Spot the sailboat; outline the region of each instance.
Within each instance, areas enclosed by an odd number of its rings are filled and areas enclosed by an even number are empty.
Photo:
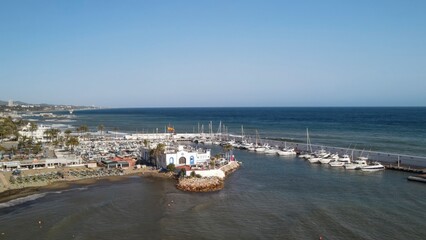
[[[312,157],[313,156],[309,153],[312,153],[312,148],[310,140],[308,128],[306,128],[307,143],[306,144],[306,153],[302,155],[299,155],[300,158],[308,159]]]

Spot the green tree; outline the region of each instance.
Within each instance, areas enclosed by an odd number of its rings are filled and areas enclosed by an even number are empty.
[[[8,138],[11,140],[17,140],[19,137],[19,129],[25,125],[25,122],[21,120],[14,121],[10,116],[9,117],[0,119],[1,120],[0,129],[0,139]]]
[[[79,141],[77,137],[73,136],[72,136],[68,138],[66,142],[66,145],[71,147],[71,151],[73,152],[74,151],[74,147],[79,145]]]
[[[144,146],[147,147],[148,147],[148,141],[149,140],[145,139],[143,141]]]
[[[55,140],[56,142],[60,132],[60,130],[55,128],[50,128],[52,129],[48,129],[44,131],[44,133],[49,140],[51,142]]]
[[[78,132],[80,136],[84,133],[88,132],[89,130],[87,125],[82,125],[77,128],[77,132]]]
[[[174,172],[176,168],[175,165],[176,164],[171,163],[167,165],[167,170],[170,172]]]
[[[69,135],[73,132],[69,129],[67,129],[64,131],[66,139],[67,139],[71,136]]]
[[[38,126],[36,123],[32,122],[31,121],[29,129],[31,133],[32,138],[33,136],[33,134],[36,130],[37,132]]]
[[[224,150],[226,154],[226,158],[229,160],[230,160],[230,156],[232,155],[233,146],[231,144],[227,144],[223,146],[223,150]]]
[[[99,130],[101,132],[101,136],[102,134],[103,136],[104,126],[105,125],[102,124],[98,125],[97,130],[98,128],[98,132]]]
[[[155,159],[155,164],[158,168],[159,166],[159,157],[164,153],[165,149],[165,145],[161,143],[159,143],[155,148],[150,151],[150,154],[151,158]]]

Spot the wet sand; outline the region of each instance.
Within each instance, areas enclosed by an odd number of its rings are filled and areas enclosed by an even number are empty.
[[[38,183],[38,186],[32,186],[29,184],[24,184],[19,188],[8,189],[0,192],[0,203],[8,202],[8,201],[19,198],[24,197],[38,193],[48,192],[54,190],[60,190],[67,189],[74,186],[83,186],[95,184],[101,181],[105,182],[105,181],[113,183],[121,181],[126,179],[130,176],[151,177],[155,177],[168,178],[173,179],[173,175],[169,173],[159,173],[158,170],[140,169],[136,169],[134,170],[125,170],[123,175],[108,176],[79,179],[74,178],[57,180],[58,181],[46,182],[42,182]]]

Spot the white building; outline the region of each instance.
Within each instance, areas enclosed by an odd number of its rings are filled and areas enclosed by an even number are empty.
[[[204,164],[211,159],[211,149],[195,149],[189,146],[185,147],[180,145],[176,148],[172,148],[170,147],[166,148],[165,153],[158,157],[158,162],[156,163],[157,167],[166,168],[168,164],[175,164],[176,167],[185,165],[190,166]],[[142,155],[145,159],[149,159],[149,149],[143,149]]]
[[[25,136],[32,139],[37,142],[48,142],[49,140],[45,134],[45,131],[51,128],[51,127],[43,125],[38,125],[37,130],[33,132],[30,131],[31,124],[29,122],[28,125],[22,128],[22,130],[18,132],[21,136]]]
[[[13,107],[14,105],[14,104],[13,100],[9,100],[8,103],[8,107]]]

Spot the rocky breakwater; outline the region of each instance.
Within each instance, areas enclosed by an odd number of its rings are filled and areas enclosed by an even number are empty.
[[[203,177],[203,173],[209,176],[208,171],[196,171],[196,175],[196,176],[180,178],[178,181],[177,188],[184,191],[197,192],[206,192],[217,191],[223,189],[224,185],[224,177],[214,176]],[[223,172],[220,176],[226,176],[234,171],[240,166],[237,162],[233,161],[226,165],[221,167],[219,170]]]
[[[217,191],[223,188],[224,184],[224,180],[218,177],[204,177],[200,178],[194,177],[186,177],[179,179],[177,186],[177,188],[184,191],[197,192],[204,192]]]

